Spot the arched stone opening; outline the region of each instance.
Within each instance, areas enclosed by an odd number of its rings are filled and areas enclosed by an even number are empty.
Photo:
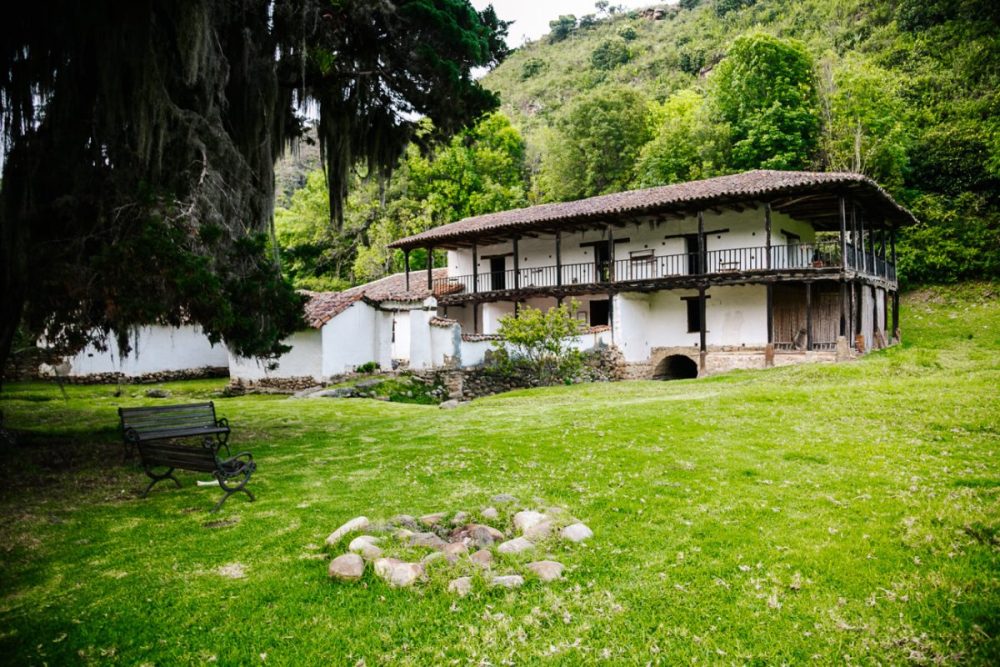
[[[685,355],[676,354],[670,355],[661,360],[656,367],[653,378],[657,380],[670,380],[698,378],[698,364],[692,359]]]

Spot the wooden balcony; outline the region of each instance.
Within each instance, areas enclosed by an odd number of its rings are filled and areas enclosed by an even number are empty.
[[[517,297],[580,294],[597,291],[637,291],[770,281],[826,276],[833,280],[847,274],[869,278],[874,282],[894,287],[896,282],[895,264],[849,244],[842,247],[839,242],[771,246],[769,258],[767,246],[713,250],[703,253],[687,253],[657,256],[632,254],[630,258],[599,263],[593,262],[513,269],[434,279],[433,291],[443,305]]]

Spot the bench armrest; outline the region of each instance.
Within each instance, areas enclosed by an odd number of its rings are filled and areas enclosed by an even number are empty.
[[[216,420],[216,426],[222,428],[230,429],[229,422],[227,418],[223,417]]]

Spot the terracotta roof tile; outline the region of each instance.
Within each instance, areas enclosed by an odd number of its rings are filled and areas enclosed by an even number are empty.
[[[915,220],[910,212],[900,206],[873,180],[861,174],[844,172],[820,172],[757,170],[742,173],[670,185],[598,196],[570,202],[545,204],[471,217],[395,241],[390,247],[421,247],[433,242],[443,243],[500,229],[535,226],[545,223],[571,223],[625,214],[638,215],[692,206],[707,206],[728,201],[746,201],[792,194],[821,192],[838,186],[847,187],[864,196],[868,203],[899,224],[913,224]]]
[[[304,292],[309,298],[305,306],[305,320],[310,327],[317,329],[358,301],[364,300],[373,303],[392,301],[414,302],[422,301],[433,294],[427,287],[426,270],[411,271],[409,292],[406,288],[405,273],[397,273],[369,283],[338,292]],[[438,268],[433,270],[432,277],[434,281],[440,281],[447,277],[447,268]],[[440,294],[440,287],[435,286],[434,293]]]

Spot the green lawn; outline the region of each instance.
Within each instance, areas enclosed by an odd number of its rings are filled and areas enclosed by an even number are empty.
[[[141,387],[73,387],[21,383],[6,387],[0,406],[21,437],[18,447],[0,452],[0,661],[9,664],[361,664],[700,663],[721,664],[997,664],[1000,651],[1000,286],[974,285],[911,295],[903,302],[904,345],[852,363],[733,373],[704,380],[589,385],[514,392],[452,410],[358,399],[291,400],[280,396],[217,397],[222,381],[165,384],[179,401],[212,396],[234,427],[236,449],[251,449],[261,466],[251,484],[257,503],[235,495],[217,516],[206,513],[220,494],[183,473],[183,489],[161,484],[145,501],[135,497],[146,479],[136,467],[120,465],[115,407],[148,403]],[[475,512],[500,491],[565,507],[595,530],[586,546],[547,542],[539,550],[568,565],[564,581],[507,591],[478,584],[466,599],[446,592],[447,574],[439,570],[419,589],[391,590],[369,571],[357,585],[330,582],[322,540],[346,519],[464,509]],[[224,578],[218,568],[240,563],[244,579]],[[496,569],[506,571],[527,560],[517,556]]]

